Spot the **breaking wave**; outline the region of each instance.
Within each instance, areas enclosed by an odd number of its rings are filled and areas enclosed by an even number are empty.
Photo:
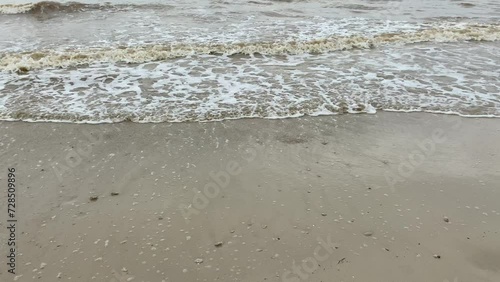
[[[426,42],[494,41],[500,40],[500,24],[457,24],[425,29],[413,32],[386,33],[370,36],[363,35],[341,36],[335,36],[327,38],[304,41],[252,42],[216,44],[189,44],[177,43],[135,46],[131,47],[125,46],[119,46],[111,48],[96,48],[60,51],[50,50],[43,50],[35,52],[11,53],[0,54],[0,70],[5,70],[26,72],[32,69],[67,67],[102,62],[114,63],[118,62],[127,63],[142,63],[196,55],[255,55],[313,54],[320,54],[338,51],[356,49],[367,49],[390,45],[399,45]]]
[[[0,5],[0,14],[45,14],[57,12],[73,12],[80,11],[85,9],[100,8],[104,7],[104,5],[86,4],[76,2],[62,3],[50,1],[42,1],[42,2],[22,4],[6,4]]]
[[[108,2],[100,4],[92,4],[76,2],[71,2],[63,3],[52,1],[41,1],[41,2],[21,4],[0,4],[0,14],[9,14],[13,15],[18,14],[24,14],[39,15],[57,13],[68,13],[95,10],[129,9],[164,7],[169,7],[169,5],[155,4],[112,4]]]

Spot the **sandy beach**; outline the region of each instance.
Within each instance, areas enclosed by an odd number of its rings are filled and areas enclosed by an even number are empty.
[[[211,0],[162,1],[156,0],[4,0],[0,8],[0,281],[74,282],[500,282],[500,0],[443,1],[250,0],[215,1]]]
[[[1,179],[4,192],[0,193],[2,212],[0,235],[3,241],[9,238],[6,209],[8,168],[15,168],[16,185],[16,275],[9,273],[6,258],[9,252],[7,244],[1,243],[1,281],[338,281],[492,281],[500,281],[500,124],[497,119],[461,118],[456,116],[381,112],[375,115],[347,115],[276,120],[252,119],[204,123],[171,123],[149,124],[126,123],[93,125],[49,123],[1,122]]]

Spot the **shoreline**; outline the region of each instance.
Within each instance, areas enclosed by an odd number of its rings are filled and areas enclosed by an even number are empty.
[[[228,117],[220,119],[206,120],[188,120],[174,121],[170,120],[166,121],[157,121],[153,122],[149,121],[132,121],[128,119],[119,121],[91,121],[77,122],[73,120],[39,120],[25,119],[27,120],[19,119],[0,119],[0,123],[6,122],[9,123],[15,122],[26,123],[56,123],[82,125],[103,125],[127,123],[140,124],[155,124],[170,123],[174,124],[191,123],[204,123],[221,122],[241,120],[284,120],[302,118],[336,117],[346,115],[376,115],[381,113],[386,114],[386,113],[407,114],[422,114],[441,115],[454,116],[463,118],[480,119],[493,119],[500,118],[500,116],[491,114],[473,115],[462,114],[458,112],[448,111],[433,111],[411,110],[381,109],[375,109],[375,112],[359,112],[335,113],[317,114],[313,115],[307,114],[303,114],[295,116],[260,117],[256,116]]]
[[[280,119],[243,119],[214,122],[81,124],[29,122],[2,122],[2,172],[14,166],[17,174],[19,208],[16,212],[19,219],[17,238],[19,245],[15,275],[8,273],[5,264],[0,270],[0,280],[37,281],[362,281],[498,281],[500,277],[500,209],[498,205],[500,198],[500,123],[490,118],[467,118],[444,114],[379,112],[375,114],[308,117]],[[5,258],[8,253],[6,245],[1,244],[0,255]],[[0,235],[3,240],[7,233],[3,220]],[[0,202],[7,203],[6,193],[1,193]],[[0,179],[6,183],[8,174],[2,173]]]

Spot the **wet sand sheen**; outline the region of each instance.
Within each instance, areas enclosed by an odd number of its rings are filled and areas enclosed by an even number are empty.
[[[2,167],[15,167],[18,172],[20,230],[19,281],[53,281],[59,276],[62,280],[83,281],[190,281],[301,281],[300,275],[311,281],[498,281],[500,260],[500,212],[498,208],[500,175],[499,155],[500,125],[496,119],[479,119],[427,114],[379,113],[375,115],[357,115],[279,120],[241,120],[212,123],[79,125],[69,124],[2,122]],[[0,281],[13,278],[7,272],[1,272]]]

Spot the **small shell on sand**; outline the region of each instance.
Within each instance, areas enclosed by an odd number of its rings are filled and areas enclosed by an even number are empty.
[[[368,232],[364,232],[363,235],[369,237],[373,235],[373,232],[371,231],[366,231]]]

